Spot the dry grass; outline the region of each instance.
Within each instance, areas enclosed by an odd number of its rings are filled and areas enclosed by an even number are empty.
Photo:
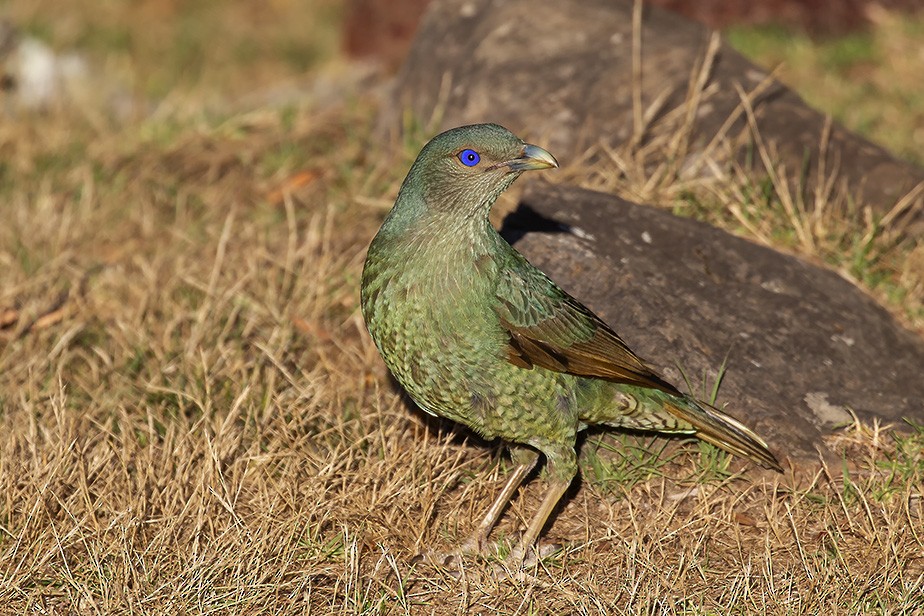
[[[735,28],[729,34],[729,41],[760,64],[776,70],[780,79],[795,89],[813,106],[830,113],[839,121],[908,160],[924,164],[924,91],[920,88],[918,77],[924,69],[924,56],[921,52],[921,38],[924,33],[924,11],[916,14],[893,13],[871,3],[866,9],[874,25],[867,30],[829,39],[813,40],[805,35],[774,28]]]
[[[467,532],[502,484],[505,462],[495,449],[413,410],[390,382],[357,314],[358,278],[366,246],[419,143],[392,157],[367,144],[373,110],[366,104],[321,113],[310,106],[248,112],[219,118],[170,116],[118,128],[102,128],[78,114],[26,117],[0,124],[0,190],[5,214],[0,240],[0,614],[296,613],[922,613],[924,590],[924,433],[900,441],[882,431],[855,425],[830,444],[851,463],[772,476],[746,471],[694,443],[654,442],[592,434],[583,445],[583,476],[547,534],[566,546],[522,576],[505,576],[497,559],[466,559],[460,577],[410,560],[422,548],[448,548]],[[534,483],[518,496],[496,531],[500,551],[538,503],[541,489]],[[236,90],[236,78],[215,87]]]

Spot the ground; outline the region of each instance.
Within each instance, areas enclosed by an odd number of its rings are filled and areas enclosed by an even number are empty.
[[[545,535],[564,547],[517,576],[503,571],[502,555],[541,498],[541,473],[514,501],[495,533],[497,557],[469,558],[454,572],[412,561],[427,546],[448,549],[468,532],[500,487],[509,464],[498,447],[415,410],[387,376],[358,312],[358,282],[364,253],[426,134],[412,134],[403,145],[374,141],[375,102],[345,79],[333,31],[340,9],[333,0],[214,3],[153,2],[113,3],[12,0],[7,7],[13,21],[61,49],[78,48],[137,103],[139,111],[116,121],[98,107],[9,114],[0,124],[0,431],[0,614],[193,613],[601,613],[924,613],[924,429],[911,427],[900,437],[870,424],[846,426],[829,443],[843,461],[764,474],[694,442],[593,432],[582,442],[582,475]],[[922,247],[890,240],[870,221],[812,220],[813,243],[792,242],[785,216],[770,216],[752,231],[727,206],[742,187],[710,188],[711,199],[663,186],[651,199],[842,268],[914,329],[924,330]],[[914,53],[890,64],[879,43],[917,50],[918,31],[885,19],[868,37],[871,52],[859,58],[872,86],[850,109],[883,110],[871,132],[900,152],[919,152],[920,97],[892,95],[884,84],[906,83]],[[798,69],[782,76],[806,92],[831,70],[823,60],[829,45],[801,41]],[[748,31],[734,34],[754,54],[789,61],[778,36]],[[834,112],[841,96],[860,96],[848,74],[827,93]],[[278,100],[280,82],[304,95]]]

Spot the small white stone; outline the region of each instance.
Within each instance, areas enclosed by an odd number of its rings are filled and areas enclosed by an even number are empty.
[[[595,240],[594,236],[583,229],[579,227],[570,227],[572,234],[581,239],[590,240],[592,241]]]
[[[776,280],[768,280],[761,283],[761,287],[766,290],[777,294],[781,293],[785,290],[783,285],[780,281]]]
[[[852,416],[844,407],[830,403],[826,392],[809,392],[802,398],[814,414],[824,423],[830,425],[840,425],[852,422]]]
[[[831,340],[835,342],[843,342],[846,346],[851,347],[855,345],[855,340],[851,337],[839,334],[835,334],[831,336]]]

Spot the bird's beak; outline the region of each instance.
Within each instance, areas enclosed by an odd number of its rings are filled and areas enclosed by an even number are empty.
[[[551,168],[557,168],[559,165],[556,159],[546,150],[538,146],[530,144],[526,144],[523,149],[521,156],[501,164],[508,167],[511,172],[518,172],[530,170],[537,170]]]

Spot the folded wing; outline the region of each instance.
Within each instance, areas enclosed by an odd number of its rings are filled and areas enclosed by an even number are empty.
[[[581,303],[563,291],[553,282],[523,259],[503,270],[496,292],[495,310],[510,339],[505,352],[510,363],[527,369],[537,366],[550,370],[582,376],[600,378],[627,384],[658,389],[674,395],[682,395],[674,386],[667,382],[634,353],[613,330]]]

